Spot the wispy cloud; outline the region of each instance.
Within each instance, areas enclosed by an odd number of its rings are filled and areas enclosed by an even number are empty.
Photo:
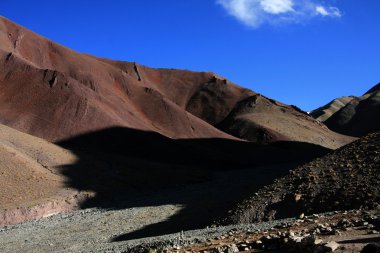
[[[217,3],[223,7],[228,13],[243,23],[251,27],[257,28],[261,25],[266,23],[274,25],[284,23],[299,23],[315,17],[332,18],[338,18],[342,16],[341,10],[334,6],[328,6],[322,3],[321,0],[217,0]]]
[[[326,7],[321,5],[317,5],[315,9],[316,13],[318,13],[320,15],[325,16],[336,17],[340,17],[342,16],[341,12],[338,8],[334,7]]]

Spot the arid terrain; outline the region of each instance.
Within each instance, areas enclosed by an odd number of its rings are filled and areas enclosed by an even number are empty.
[[[309,215],[322,212],[340,210],[347,210],[363,208],[367,208],[372,209],[378,206],[380,202],[378,184],[380,180],[379,176],[380,162],[380,132],[370,134],[323,157],[316,159],[293,170],[289,171],[289,175],[283,178],[279,178],[271,185],[265,187],[253,195],[250,199],[245,201],[235,210],[230,213],[230,218],[225,221],[227,223],[249,223],[267,220],[292,217],[296,217],[302,214]]]
[[[0,134],[0,252],[257,252],[269,250],[280,252],[359,252],[368,242],[379,242],[379,171],[380,165],[379,84],[360,97],[342,97],[308,114],[295,106],[282,103],[240,86],[215,73],[152,68],[133,62],[116,61],[76,52],[39,35],[5,18],[0,16]]]
[[[325,123],[330,129],[340,133],[352,136],[363,136],[368,133],[380,130],[380,123],[378,115],[380,104],[380,84],[377,84],[369,90],[362,96],[354,97],[356,96],[345,97],[339,98],[322,107],[311,112],[311,115],[320,121]]]

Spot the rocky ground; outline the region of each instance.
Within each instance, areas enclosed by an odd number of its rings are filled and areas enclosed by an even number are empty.
[[[277,252],[324,252],[329,249],[338,252],[360,252],[366,244],[379,241],[379,211],[377,203],[379,156],[379,134],[375,133],[317,160],[287,172],[295,166],[290,164],[210,173],[208,177],[192,184],[179,185],[144,195],[131,195],[128,201],[96,208],[75,211],[69,214],[61,214],[12,226],[7,226],[0,229],[0,252],[188,252],[257,252],[268,250],[277,250]],[[232,210],[224,221],[246,221],[246,224],[209,227],[205,229],[217,217],[222,217],[228,210]],[[357,205],[356,211],[338,212],[320,215],[312,215],[321,210],[332,210],[344,209]],[[253,198],[249,198],[236,209],[232,209],[240,199],[245,199],[255,193]],[[291,217],[281,221],[282,216]],[[266,223],[266,219],[277,219]],[[248,217],[256,219],[243,220]]]
[[[236,209],[230,210],[226,218],[222,220],[221,224],[240,223],[247,223],[291,217],[296,217],[302,213],[309,214],[338,210],[344,210],[355,209],[364,207],[371,208],[375,208],[380,204],[379,191],[380,176],[379,172],[380,166],[380,133],[373,133],[357,141],[291,171],[287,176],[277,179],[274,184],[267,186],[255,193],[248,199],[242,202]]]
[[[258,189],[259,185],[270,183],[282,169],[282,174],[286,173],[291,165],[280,167],[276,166],[234,171],[215,172],[208,180],[189,185],[174,187],[143,195],[139,195],[117,205],[106,205],[102,208],[92,208],[76,211],[66,214],[60,214],[11,226],[0,227],[0,252],[123,252],[145,242],[165,240],[165,238],[178,238],[178,234],[161,237],[161,235],[205,227],[216,217],[235,205],[238,198],[244,199],[249,193]],[[256,183],[252,185],[252,178],[258,177]],[[268,179],[266,183],[258,175]]]
[[[310,252],[317,253],[332,252],[359,253],[378,252],[373,249],[365,252],[364,248],[379,247],[375,244],[380,242],[380,210],[356,210],[326,213],[261,223],[211,227],[197,230],[181,231],[177,233],[159,236],[138,238],[125,241],[114,241],[115,236],[121,232],[131,231],[166,219],[168,215],[173,215],[183,207],[171,205],[155,207],[132,208],[121,210],[109,210],[89,209],[29,222],[0,229],[0,252],[129,252],[133,253],[176,252],[230,253],[237,252],[288,252],[305,253]]]
[[[368,211],[358,210],[320,214],[316,214],[309,216],[302,215],[297,219],[279,220],[276,224],[268,222],[263,223],[259,223],[255,226],[251,225],[246,225],[246,227],[236,227],[226,231],[226,233],[216,236],[208,236],[198,239],[202,242],[194,242],[186,243],[166,248],[156,244],[141,245],[132,250],[136,252],[153,252],[157,251],[170,252],[207,252],[211,253],[232,252],[297,252],[301,253],[310,252],[316,253],[331,252],[377,252],[380,248],[376,243],[380,242],[379,230],[380,226],[380,209]],[[222,232],[224,227],[219,228]],[[264,228],[269,225],[270,228]]]

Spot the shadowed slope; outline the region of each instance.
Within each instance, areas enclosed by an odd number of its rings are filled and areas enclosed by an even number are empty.
[[[331,129],[338,132],[349,135],[359,137],[375,131],[380,131],[380,91],[375,91],[354,99],[344,107],[325,121],[325,124]]]
[[[248,142],[214,138],[210,139],[171,139],[157,133],[125,128],[110,128],[76,137],[59,143],[67,148],[72,149],[80,158],[77,163],[62,167],[62,172],[68,179],[68,186],[83,191],[97,192],[96,197],[83,203],[82,207],[101,207],[115,209],[119,209],[142,206],[156,206],[170,204],[180,205],[183,207],[179,213],[162,222],[150,225],[131,234],[119,236],[116,240],[124,240],[176,232],[181,230],[199,228],[208,225],[238,201],[246,197],[248,193],[266,183],[270,183],[275,178],[282,175],[291,168],[314,157],[326,154],[329,150],[313,144],[293,142],[280,142],[269,145],[261,145]],[[253,174],[254,179],[246,177]],[[230,174],[237,178],[228,178]],[[220,177],[224,180],[219,181]]]
[[[319,117],[318,119],[323,121],[332,130],[343,134],[360,137],[372,132],[379,131],[380,129],[380,119],[378,116],[380,112],[380,83],[372,88],[362,96],[358,97],[352,97],[348,100],[344,100],[336,110],[332,107],[337,104],[339,99],[323,107],[325,111],[332,111],[328,117]],[[312,113],[313,117],[318,117],[319,108]]]
[[[356,97],[353,96],[346,96],[335,99],[329,103],[321,107],[310,112],[311,117],[312,116],[319,121],[323,122],[349,103],[351,101]]]
[[[380,90],[380,83],[379,83],[373,87],[368,91],[364,94],[370,94],[374,92],[379,92]]]
[[[379,185],[380,181],[379,171],[380,167],[380,132],[370,134],[327,155],[299,167],[291,172],[285,177],[277,179],[273,184],[265,187],[259,191],[253,196],[240,204],[224,221],[226,223],[247,223],[256,222],[269,219],[277,219],[287,217],[295,217],[305,212],[305,215],[337,210],[349,210],[364,207],[372,208],[377,206],[380,201]]]

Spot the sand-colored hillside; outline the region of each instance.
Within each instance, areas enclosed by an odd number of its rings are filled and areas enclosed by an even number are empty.
[[[7,224],[31,218],[42,216],[59,211],[60,202],[75,195],[75,189],[68,189],[66,182],[68,179],[58,172],[61,166],[75,163],[77,159],[75,155],[68,151],[55,145],[43,140],[15,130],[0,124],[0,207],[0,214],[3,218],[1,219],[0,224]],[[55,207],[32,210],[35,207],[42,207],[55,201]]]
[[[323,124],[309,116],[308,114],[293,106],[286,105],[263,96],[258,93],[238,103],[226,119],[219,124],[219,128],[226,132],[243,139],[260,143],[269,143],[279,141],[277,140],[311,143],[334,149],[338,148],[354,140],[353,138],[336,133],[330,130]]]

